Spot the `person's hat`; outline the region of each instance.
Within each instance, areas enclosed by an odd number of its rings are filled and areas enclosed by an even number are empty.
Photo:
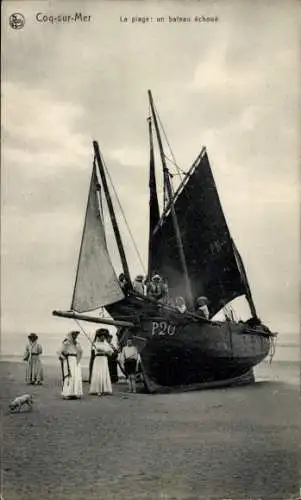
[[[78,331],[69,331],[68,335],[67,333],[65,340],[64,338],[64,342],[73,342],[73,339],[77,339],[75,338],[81,333]]]
[[[95,333],[95,338],[101,338],[102,336],[106,338],[108,338],[110,334],[108,329],[102,328],[98,329],[97,329]]]
[[[33,340],[37,340],[38,338],[38,337],[35,333],[31,333],[28,335],[28,339]]]
[[[196,302],[198,306],[203,306],[208,304],[208,300],[206,296],[201,296],[197,298]]]
[[[161,279],[160,275],[156,274],[152,277],[153,282],[154,281],[156,281]]]

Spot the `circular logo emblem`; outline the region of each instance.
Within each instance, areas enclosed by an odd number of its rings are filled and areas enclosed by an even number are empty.
[[[10,15],[9,20],[9,25],[10,25],[12,29],[21,29],[24,27],[25,23],[25,18],[22,14],[18,13],[14,13]]]

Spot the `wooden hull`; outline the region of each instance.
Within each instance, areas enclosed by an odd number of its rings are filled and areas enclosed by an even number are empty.
[[[252,327],[247,323],[243,322],[236,323],[227,321],[221,322],[208,321],[191,315],[183,315],[168,308],[137,304],[133,301],[126,300],[109,307],[109,311],[115,320],[128,313],[130,307],[132,316],[139,323],[138,327],[123,330],[123,341],[128,334],[132,335],[141,355],[143,372],[146,386],[149,392],[161,392],[165,390],[190,388],[189,390],[200,388],[230,385],[243,380],[254,380],[252,376],[252,368],[263,360],[269,352],[271,335],[266,327],[260,324]]]

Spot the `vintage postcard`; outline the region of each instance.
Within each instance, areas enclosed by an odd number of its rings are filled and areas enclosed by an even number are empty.
[[[2,500],[81,500],[234,500],[297,499],[300,495],[300,281],[299,276],[300,28],[300,4],[297,0],[161,1],[82,1],[3,0],[2,5],[1,302],[1,402],[2,406],[1,491]]]

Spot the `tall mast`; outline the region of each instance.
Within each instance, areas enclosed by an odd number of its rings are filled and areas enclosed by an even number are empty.
[[[148,117],[149,140],[150,150],[149,178],[149,236],[148,259],[148,278],[151,279],[151,275],[154,270],[153,267],[153,250],[152,239],[153,232],[159,221],[160,217],[159,207],[156,184],[155,165],[153,144],[152,122],[151,117]]]
[[[184,274],[185,279],[185,283],[187,304],[189,307],[193,307],[193,298],[191,288],[185,256],[184,251],[183,244],[178,223],[173,201],[173,196],[169,173],[166,163],[163,147],[156,115],[154,108],[153,98],[150,89],[148,92],[149,100],[153,118],[158,142],[161,160],[163,169],[164,181],[168,195],[173,224],[181,263]]]
[[[128,266],[124,249],[118,225],[115,214],[113,205],[107,183],[104,167],[101,157],[97,141],[93,141],[93,145],[95,154],[96,163],[97,163],[102,182],[102,183],[106,198],[109,212],[115,236],[120,256],[124,274],[129,284],[131,284],[131,280]]]

